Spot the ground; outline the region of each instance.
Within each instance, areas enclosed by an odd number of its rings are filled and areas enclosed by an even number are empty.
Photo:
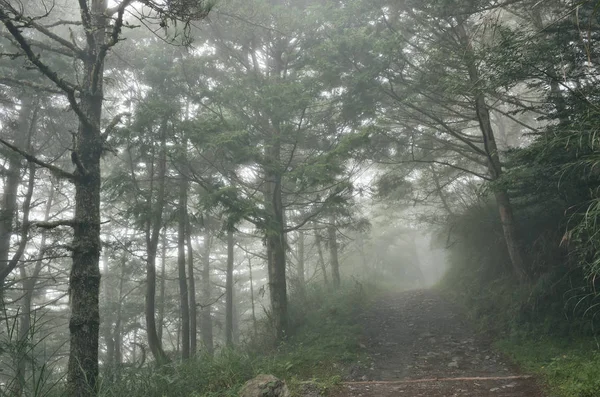
[[[365,331],[362,347],[367,350],[369,361],[351,370],[351,374],[335,397],[389,397],[394,396],[417,397],[543,397],[542,393],[533,378],[521,373],[504,358],[490,347],[489,343],[476,335],[459,309],[437,292],[428,289],[383,296],[361,318]]]

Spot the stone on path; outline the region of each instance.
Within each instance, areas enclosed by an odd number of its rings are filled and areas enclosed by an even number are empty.
[[[238,397],[290,397],[290,394],[285,382],[272,375],[261,374],[245,383],[240,392]]]

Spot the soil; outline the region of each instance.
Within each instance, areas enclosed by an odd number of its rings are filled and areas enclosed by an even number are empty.
[[[367,363],[362,363],[351,370],[349,377],[335,397],[389,397],[393,396],[414,397],[544,397],[534,378],[520,372],[508,360],[492,349],[489,342],[477,336],[460,310],[437,292],[429,290],[417,290],[382,297],[360,320],[364,326],[364,339],[361,347],[366,349],[369,359]]]

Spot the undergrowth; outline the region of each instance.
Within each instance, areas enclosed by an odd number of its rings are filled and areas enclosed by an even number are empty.
[[[337,292],[330,292],[319,286],[310,286],[303,296],[294,296],[289,304],[293,333],[284,343],[272,348],[267,336],[258,336],[246,345],[233,350],[223,350],[213,357],[200,356],[185,363],[175,363],[158,369],[151,367],[124,372],[118,382],[102,381],[99,396],[155,397],[170,396],[202,397],[235,396],[244,382],[261,373],[272,374],[286,381],[293,394],[297,393],[305,381],[310,381],[324,392],[339,382],[344,370],[344,364],[358,360],[360,355],[359,341],[360,330],[356,324],[356,318],[365,304],[366,293],[362,284],[344,286]]]
[[[600,354],[596,341],[592,338],[569,339],[553,337],[546,337],[536,338],[532,335],[502,339],[496,343],[498,349],[506,354],[526,372],[540,375],[547,385],[549,390],[563,397],[596,397],[600,395]]]
[[[494,339],[499,350],[512,358],[525,372],[539,375],[546,384],[553,396],[570,397],[600,397],[600,350],[596,340],[599,336],[598,295],[591,292],[581,268],[568,261],[567,254],[556,242],[557,236],[545,231],[553,229],[545,225],[536,225],[534,221],[539,218],[539,214],[530,214],[527,225],[523,225],[525,244],[528,249],[530,281],[521,284],[510,275],[510,260],[508,256],[496,210],[493,206],[478,206],[470,209],[453,222],[453,232],[448,251],[449,271],[438,287],[455,301],[463,306],[478,331]]]

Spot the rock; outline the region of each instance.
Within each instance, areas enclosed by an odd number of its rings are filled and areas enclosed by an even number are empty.
[[[451,368],[458,368],[459,365],[458,362],[454,361],[450,363],[447,366]]]
[[[290,397],[290,393],[284,381],[280,380],[272,375],[261,374],[245,383],[240,392],[238,397]]]
[[[302,385],[300,389],[300,396],[305,397],[323,397],[323,395],[318,385],[309,382]]]

